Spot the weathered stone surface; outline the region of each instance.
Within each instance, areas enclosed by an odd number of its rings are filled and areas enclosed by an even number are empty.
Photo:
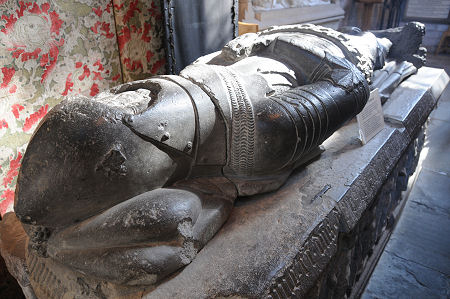
[[[383,263],[379,263],[380,270],[391,273],[391,275],[382,277],[375,277],[369,286],[366,290],[362,299],[389,298],[409,299],[410,298],[448,298],[448,282],[447,275],[432,270],[428,268],[394,255],[388,252],[385,252],[387,258]]]
[[[31,299],[36,298],[33,290],[30,284],[29,273],[26,263],[26,259],[25,255],[28,238],[20,222],[15,216],[15,214],[10,212],[4,215],[4,216],[0,223],[0,252],[10,273],[12,274],[19,284],[22,289],[23,293],[27,299]]]
[[[396,231],[386,248],[387,251],[397,254],[399,257],[408,260],[419,260],[420,264],[429,268],[450,276],[450,259],[448,251],[450,247],[450,239],[446,236],[450,235],[449,219],[450,211],[450,203],[448,195],[450,194],[450,179],[448,176],[430,171],[426,169],[422,169],[418,177],[414,190],[410,193],[407,206],[403,212],[405,215],[398,224]]]
[[[23,294],[22,290],[16,279],[10,274],[8,270],[5,262],[2,256],[0,256],[0,294],[2,294],[2,297],[7,298],[22,299],[26,297]]]
[[[408,177],[413,174],[419,159],[419,155],[424,143],[423,127],[415,140],[411,141],[376,196],[371,202],[353,229],[340,235],[340,242],[338,246],[338,252],[334,255],[314,287],[306,294],[304,298],[358,298],[364,287],[392,231],[394,224],[397,220],[405,202],[402,191],[407,190]],[[411,180],[414,181],[414,175]]]
[[[149,295],[150,298],[178,296],[179,297],[205,297],[209,296],[238,294],[242,296],[258,297],[265,293],[277,276],[286,271],[292,273],[294,284],[305,288],[298,293],[306,291],[335,252],[339,226],[351,227],[349,214],[341,215],[340,224],[337,218],[337,202],[350,192],[355,192],[360,196],[363,191],[354,182],[360,176],[359,172],[367,166],[367,162],[376,159],[379,148],[390,140],[398,140],[402,135],[392,128],[387,128],[365,147],[361,147],[356,137],[356,123],[350,123],[324,144],[326,150],[320,159],[294,175],[278,192],[246,200],[242,203],[238,201],[230,219],[205,249],[201,251],[195,261],[170,281],[162,285]],[[361,205],[366,204],[357,197],[352,197],[352,204],[362,211]],[[377,173],[372,172],[371,182],[376,181]],[[392,159],[394,164],[397,157],[393,154]],[[190,277],[197,277],[192,284]],[[393,152],[399,152],[397,147]]]
[[[30,249],[40,256],[52,259],[75,271],[118,285],[143,286],[156,285],[189,263],[227,220],[237,196],[249,196],[277,190],[328,137],[359,113],[369,97],[369,83],[373,70],[383,66],[392,43],[387,39],[380,39],[370,32],[354,32],[344,33],[309,24],[302,24],[271,28],[258,33],[241,36],[229,42],[222,51],[203,58],[186,68],[178,76],[162,76],[125,84],[99,94],[91,99],[81,97],[68,99],[53,108],[42,121],[28,146],[21,165],[15,204],[15,211],[29,236]],[[333,206],[326,192],[335,187],[323,180],[341,174],[331,171],[317,171],[318,181],[304,188],[310,201],[320,206],[322,200]],[[420,40],[424,34],[422,24],[412,22],[397,30],[391,38]],[[376,158],[369,146],[355,165],[360,169],[372,158],[375,167],[389,167],[395,157],[387,164],[379,163],[385,153]],[[402,143],[396,131],[390,130],[387,150]],[[312,240],[304,246],[331,245],[324,252],[333,251],[332,242]],[[369,178],[356,182],[350,192],[360,193]],[[362,211],[356,205],[345,221],[354,221]],[[383,177],[368,174],[375,184],[381,184]],[[330,232],[335,230],[337,220],[329,219]],[[418,45],[407,49],[420,56]],[[312,218],[319,216],[321,211],[313,211]],[[305,216],[297,209],[296,218]],[[316,257],[311,257],[313,264],[319,263]],[[312,247],[304,252],[317,252]],[[351,157],[345,152],[343,161]]]
[[[430,129],[433,128],[428,136],[428,141],[434,145],[428,148],[429,158],[425,160],[423,166],[434,170],[439,171],[446,173],[450,167],[450,155],[441,155],[449,147],[450,141],[450,136],[447,132],[449,131],[450,125],[449,121],[444,121],[437,119],[430,123]]]
[[[441,101],[446,100],[444,91],[439,100],[437,110],[432,113],[428,122],[427,135],[427,141],[420,158],[422,166],[415,172],[419,173],[409,193],[407,202],[400,218],[372,275],[366,288],[363,298],[448,298],[450,281],[450,241],[447,237],[450,233],[450,203],[449,199],[450,189],[450,164],[448,158],[450,151],[448,146],[450,127],[448,123],[436,118],[437,111],[441,115],[450,115],[450,107],[440,106]],[[450,92],[450,85],[445,89]]]
[[[37,256],[34,252],[27,252],[27,267],[29,268],[31,284],[35,293],[38,298],[46,298],[83,299],[104,299],[109,298],[132,299],[137,299],[142,297],[146,290],[145,288],[141,287],[138,288],[118,286],[104,281],[99,281],[92,278],[71,270],[64,266],[50,259]]]

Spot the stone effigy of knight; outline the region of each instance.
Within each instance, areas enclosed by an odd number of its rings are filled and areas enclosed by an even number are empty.
[[[29,251],[53,259],[76,271],[117,284],[136,285],[154,284],[192,261],[199,250],[212,238],[229,216],[236,198],[276,190],[284,183],[292,171],[312,158],[321,143],[362,110],[373,87],[373,72],[391,60],[394,77],[381,73],[383,89],[389,90],[405,77],[415,72],[424,62],[424,53],[420,46],[425,29],[420,23],[409,23],[404,27],[374,32],[362,32],[355,28],[345,29],[345,33],[309,24],[274,27],[255,34],[247,34],[230,41],[221,51],[201,58],[176,75],[161,76],[124,84],[89,99],[82,97],[66,99],[50,111],[40,124],[28,146],[20,171],[16,194],[15,211],[30,238]]]

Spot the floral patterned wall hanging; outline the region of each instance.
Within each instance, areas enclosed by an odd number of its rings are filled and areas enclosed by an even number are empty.
[[[113,0],[114,6],[116,24],[117,36],[123,75],[125,82],[147,78],[153,75],[162,74],[166,73],[165,59],[163,18],[160,1],[156,0],[151,1],[133,0]]]

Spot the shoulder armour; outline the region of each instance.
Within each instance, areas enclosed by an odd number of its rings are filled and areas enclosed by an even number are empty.
[[[195,120],[196,119],[193,104],[190,97],[184,89],[175,83],[163,78],[152,79],[152,82],[160,85],[160,89],[150,102],[147,109],[138,114],[128,116],[125,120],[126,125],[142,137],[150,139],[155,142],[163,144],[182,152],[189,154],[192,153],[196,127]]]

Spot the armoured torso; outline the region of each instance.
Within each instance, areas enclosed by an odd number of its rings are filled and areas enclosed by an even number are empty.
[[[297,165],[298,161],[330,135],[328,131],[336,126],[329,114],[339,114],[339,108],[330,106],[333,97],[318,85],[313,91],[307,87],[295,89],[300,86],[322,80],[327,80],[336,85],[342,84],[342,91],[349,91],[360,85],[365,92],[364,75],[346,58],[357,59],[343,43],[337,45],[331,41],[344,36],[329,36],[327,29],[322,32],[313,32],[313,28],[301,27],[301,33],[283,34],[267,43],[266,48],[257,49],[252,42],[252,49],[244,55],[246,59],[240,59],[227,66],[227,58],[218,62],[217,57],[207,63],[196,63],[183,70],[179,76],[167,76],[148,80],[159,86],[147,110],[131,117],[127,124],[132,130],[150,140],[162,150],[178,155],[190,166],[189,172],[183,174],[184,178],[192,178],[204,176],[224,176],[235,183],[240,194],[247,195],[275,189]],[[342,78],[331,78],[330,70],[340,64],[344,78],[349,71],[357,74],[348,82],[338,83]],[[237,39],[233,43],[242,42],[241,47],[230,43],[229,47],[245,48],[245,41]],[[366,93],[362,92],[361,97],[365,99]],[[244,187],[251,181],[251,187]]]
[[[327,112],[326,99],[319,100],[316,93],[321,91],[320,87],[309,91],[307,87],[293,91],[296,87],[326,79],[335,64],[340,64],[344,72],[360,72],[346,59],[353,54],[330,40],[334,38],[321,31],[313,35],[310,28],[303,28],[301,33],[283,34],[273,39],[267,47],[259,50],[252,49],[245,60],[241,59],[228,66],[226,59],[220,62],[196,63],[183,70],[179,76],[166,76],[148,80],[155,86],[151,102],[146,110],[127,119],[126,124],[136,133],[152,142],[170,155],[175,155],[189,167],[189,171],[181,174],[177,178],[192,178],[204,176],[224,176],[235,183],[240,194],[247,195],[275,189],[297,165],[299,159],[320,144],[328,134],[330,122]],[[364,81],[364,75],[358,75],[358,79],[345,83],[350,90]],[[325,93],[320,95],[331,100],[332,96]],[[252,57],[256,53],[260,56]]]

